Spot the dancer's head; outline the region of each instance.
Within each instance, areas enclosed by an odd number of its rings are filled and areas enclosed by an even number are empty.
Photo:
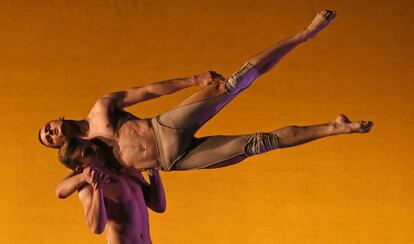
[[[59,149],[58,155],[59,161],[63,163],[63,165],[70,169],[74,170],[79,167],[93,166],[98,167],[102,166],[103,162],[106,160],[103,156],[101,152],[100,147],[91,141],[83,139],[75,138],[71,138],[64,142],[62,146]]]
[[[70,169],[75,170],[79,167],[81,168],[89,166],[92,167],[105,167],[111,170],[116,171],[122,168],[114,156],[112,152],[112,148],[110,147],[100,140],[95,138],[95,139],[90,140],[73,137],[63,143],[63,144],[59,149],[58,155],[59,161],[63,163],[63,165]]]
[[[38,136],[40,143],[48,147],[56,148],[60,148],[66,140],[74,136],[79,129],[75,122],[71,120],[65,120],[63,116],[61,118],[47,122],[39,131]]]

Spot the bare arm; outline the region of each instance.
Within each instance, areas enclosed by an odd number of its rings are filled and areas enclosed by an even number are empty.
[[[94,190],[90,184],[86,185],[79,191],[78,196],[82,204],[84,209],[84,213],[85,221],[87,225],[94,233],[99,234],[104,231],[107,219],[107,215],[102,192],[102,188],[100,187]]]
[[[161,213],[165,212],[166,208],[166,199],[164,190],[160,175],[158,170],[151,169],[151,170],[146,171],[150,174],[149,175],[150,184],[149,185],[141,175],[142,187],[146,204],[149,208],[155,212]]]
[[[103,185],[107,183],[109,179],[107,175],[98,169],[88,167],[82,171],[82,175],[84,175],[84,180],[88,183],[79,189],[78,196],[82,204],[84,209],[84,213],[85,221],[87,225],[94,233],[99,234],[104,231],[107,220],[107,216],[102,189]]]
[[[75,171],[73,171],[58,184],[55,191],[57,197],[61,199],[65,199],[66,198],[72,194],[85,184],[86,184],[85,178],[83,174]]]
[[[67,198],[69,196],[86,184],[93,184],[96,186],[98,178],[99,177],[91,178],[89,178],[95,174],[96,169],[91,167],[87,167],[83,168],[82,167],[78,167],[75,171],[73,171],[60,182],[57,186],[55,192],[57,197],[63,199]]]
[[[192,86],[199,85],[203,87],[208,85],[212,83],[224,80],[224,77],[212,71],[209,71],[192,77],[186,78],[175,79],[158,82],[146,85],[142,87],[136,87],[129,89],[125,91],[115,92],[105,96],[102,98],[111,101],[111,104],[118,108],[122,108],[130,106],[135,104],[141,102],[159,97],[165,95],[171,94],[181,90]]]

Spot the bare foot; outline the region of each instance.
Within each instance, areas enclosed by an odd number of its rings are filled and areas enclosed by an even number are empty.
[[[321,10],[316,16],[311,23],[306,29],[305,31],[307,39],[310,38],[315,38],[319,32],[331,23],[336,16],[336,12],[335,11],[327,10]]]
[[[370,131],[374,124],[372,121],[359,121],[353,122],[348,119],[345,115],[341,114],[340,113],[331,123],[338,132],[339,134],[360,133],[367,133]]]

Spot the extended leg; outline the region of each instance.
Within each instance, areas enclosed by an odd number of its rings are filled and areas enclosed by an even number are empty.
[[[369,121],[361,121],[353,122],[348,119],[345,115],[339,115],[331,122],[323,124],[308,126],[290,126],[279,129],[271,132],[276,135],[279,140],[279,144],[280,148],[290,147],[298,145],[328,136],[338,135],[342,134],[359,133],[365,133],[369,132],[373,125],[373,122]]]
[[[189,153],[173,165],[172,170],[180,170],[203,169],[215,168],[228,166],[237,163],[250,156],[261,154],[274,149],[290,147],[298,145],[318,139],[329,136],[354,133],[368,133],[374,124],[369,121],[363,121],[353,122],[343,115],[339,115],[336,119],[329,123],[309,126],[290,126],[279,129],[269,133],[258,133],[249,135],[237,136],[216,136],[201,138]]]
[[[319,12],[309,26],[304,30],[298,33],[292,37],[279,43],[275,44],[269,48],[257,54],[248,60],[257,70],[261,74],[265,73],[275,66],[281,59],[284,56],[295,47],[311,38],[313,38],[324,28],[336,17],[336,13],[334,11],[324,10]]]
[[[199,127],[211,118],[235,97],[241,91],[245,89],[260,75],[271,69],[284,56],[295,47],[304,42],[310,38],[315,37],[317,33],[329,24],[335,18],[335,12],[325,10],[318,13],[312,22],[305,30],[286,40],[276,44],[249,59],[245,66],[233,75],[223,83],[211,85],[193,94],[182,102],[179,106],[161,115],[159,119],[161,123],[170,127],[179,129],[196,131]]]

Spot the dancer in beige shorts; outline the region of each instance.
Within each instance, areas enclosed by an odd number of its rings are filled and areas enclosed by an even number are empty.
[[[73,137],[85,139],[98,138],[113,148],[112,152],[122,166],[138,169],[157,168],[166,171],[223,167],[236,163],[250,156],[263,153],[274,149],[294,146],[328,136],[344,134],[369,132],[374,123],[367,121],[350,121],[345,115],[340,115],[330,122],[308,126],[289,126],[270,132],[256,133],[248,135],[232,136],[214,136],[198,138],[194,136],[196,131],[257,78],[271,69],[289,52],[300,44],[316,37],[319,32],[329,25],[336,15],[335,11],[323,10],[318,13],[309,26],[292,37],[278,43],[250,58],[241,69],[227,79],[214,72],[207,72],[192,77],[165,81],[110,94],[99,99],[93,107],[86,119],[82,120],[67,120],[61,119],[48,122],[39,132],[39,140],[46,146],[58,148],[65,147],[65,141]],[[176,107],[154,118],[141,119],[125,111],[124,108],[140,102],[175,92],[194,85],[199,85],[203,88],[186,99]]]

